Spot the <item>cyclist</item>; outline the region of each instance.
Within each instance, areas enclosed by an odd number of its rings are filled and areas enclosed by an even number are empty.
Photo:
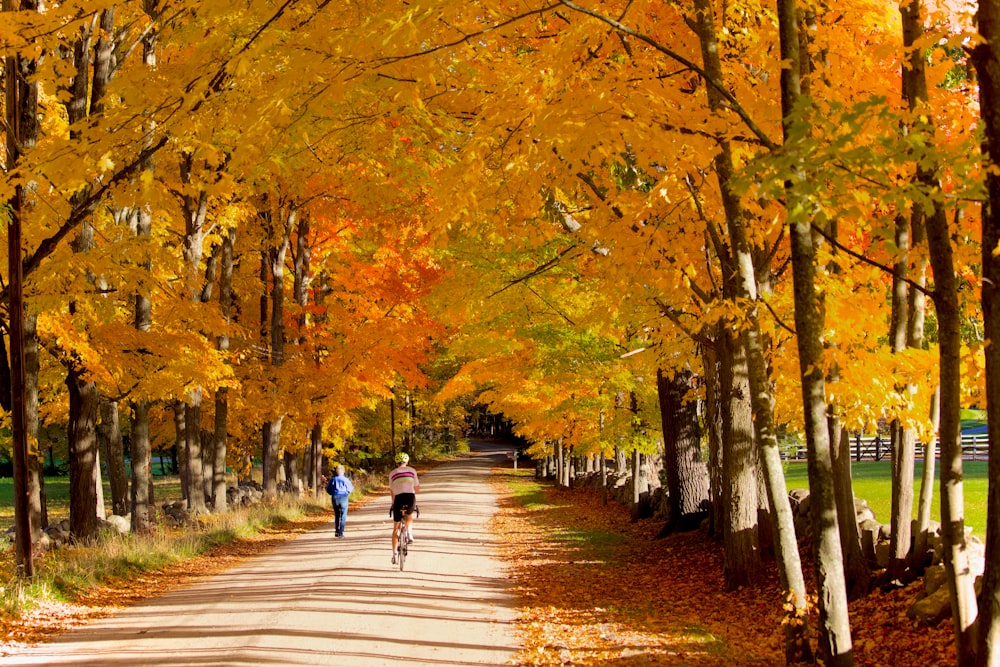
[[[396,556],[399,537],[404,514],[404,508],[407,508],[405,519],[408,531],[412,531],[412,524],[415,514],[420,514],[416,504],[416,494],[419,490],[419,482],[416,470],[408,465],[410,457],[404,451],[396,455],[395,461],[400,465],[389,473],[390,492],[392,501],[391,513],[394,521],[392,536],[392,563],[396,564]]]

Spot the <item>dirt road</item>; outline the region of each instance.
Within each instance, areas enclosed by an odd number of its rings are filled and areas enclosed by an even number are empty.
[[[87,625],[43,645],[3,657],[2,665],[335,665],[339,667],[389,665],[503,665],[517,648],[505,579],[492,554],[494,544],[485,524],[496,510],[495,498],[488,481],[490,465],[505,454],[485,443],[476,443],[479,451],[460,461],[447,463],[421,477],[420,516],[404,573],[391,564],[389,501],[384,497],[349,513],[346,537],[335,539],[332,523],[233,569]]]

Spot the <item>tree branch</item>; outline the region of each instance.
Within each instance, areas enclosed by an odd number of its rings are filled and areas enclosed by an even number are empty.
[[[760,141],[767,148],[772,151],[777,150],[778,146],[750,117],[747,112],[733,95],[719,82],[708,76],[704,69],[695,63],[649,36],[632,29],[618,21],[593,10],[579,6],[570,0],[560,0],[560,4],[574,11],[587,15],[645,43],[661,53],[696,72],[706,83],[714,88],[729,104],[729,108],[737,114],[748,128]]]
[[[537,267],[526,274],[509,282],[503,287],[490,294],[487,298],[492,298],[496,296],[517,284],[531,279],[549,270],[555,266],[571,251],[577,248],[579,244],[573,244],[557,254],[557,256]]]
[[[420,52],[380,58],[373,61],[378,67],[421,57],[428,55],[466,43],[515,23],[525,18],[545,13],[554,10],[560,6],[559,2],[543,5],[542,7],[519,14],[497,24],[476,32],[464,34],[459,38],[450,42],[437,45]]]
[[[820,235],[833,246],[849,255],[860,262],[879,269],[889,275],[893,275],[893,269],[849,248],[842,244],[825,230],[815,224],[811,224],[811,229]],[[903,279],[909,286],[918,291],[933,299],[934,295],[934,290],[930,290],[909,278],[905,277]]]

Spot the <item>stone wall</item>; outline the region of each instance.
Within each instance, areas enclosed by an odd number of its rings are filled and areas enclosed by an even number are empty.
[[[943,546],[939,524],[932,522],[926,562],[929,564],[923,574],[923,586],[915,602],[908,611],[908,616],[915,621],[933,625],[951,617],[950,602],[943,563]],[[855,513],[864,556],[874,570],[884,570],[889,565],[891,530],[890,526],[879,522],[874,512],[864,499],[855,498]],[[640,502],[635,514],[641,518],[652,517],[665,518],[667,509],[665,490],[660,481],[658,467],[644,464],[640,481]],[[791,489],[789,493],[797,538],[808,540],[812,533],[809,491],[805,489]],[[632,507],[633,493],[630,470],[620,472],[608,471],[608,497],[626,506]],[[981,540],[967,529],[971,569],[976,579],[976,590],[978,594],[985,563],[985,548]],[[577,473],[570,482],[574,486],[601,490],[601,477],[599,472]],[[911,534],[916,532],[915,524]]]

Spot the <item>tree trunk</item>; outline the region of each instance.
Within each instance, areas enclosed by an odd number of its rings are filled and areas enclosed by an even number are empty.
[[[180,200],[185,224],[185,234],[183,240],[183,251],[187,276],[187,292],[191,301],[201,303],[203,290],[199,285],[199,269],[204,250],[208,204],[208,195],[205,189],[194,181],[195,157],[190,151],[184,151],[180,158],[179,173],[181,181],[185,186]],[[184,445],[181,449],[186,460],[186,490],[189,511],[196,515],[207,513],[200,421],[203,390],[197,386],[189,391],[184,410]]]
[[[865,558],[862,550],[855,506],[852,478],[852,464],[849,435],[837,418],[828,418],[828,431],[830,435],[833,470],[835,501],[837,506],[841,545],[844,562],[845,581],[849,600],[855,600],[867,595],[871,587],[871,570]]]
[[[132,423],[130,440],[132,481],[132,512],[131,531],[140,533],[149,531],[152,527],[155,516],[153,488],[153,475],[151,467],[151,454],[149,402],[141,398],[132,402]],[[142,332],[149,332],[152,325],[151,302],[146,290],[138,290],[134,297],[134,328]],[[151,236],[152,218],[146,210],[139,208],[133,210],[136,238],[148,240]],[[152,267],[151,259],[147,256],[141,264],[146,271],[151,271]],[[147,64],[151,65],[153,57],[151,53],[144,53]],[[151,45],[143,50],[151,51]]]
[[[887,579],[899,585],[905,584],[909,577],[906,573],[910,559],[911,535],[914,489],[916,431],[911,428],[906,428],[896,419],[890,426],[890,433],[892,452],[891,465],[890,558],[886,574]],[[901,387],[900,391],[909,391],[912,387]]]
[[[639,517],[639,506],[641,493],[640,490],[641,466],[641,454],[636,446],[632,453],[632,501],[631,505],[632,521],[637,521]]]
[[[273,497],[277,494],[278,472],[280,465],[278,453],[283,416],[266,423],[264,429],[264,448],[265,454],[264,459],[265,463],[264,474],[264,493],[266,497]]]
[[[273,457],[271,443],[271,422],[263,422],[261,429],[262,474],[262,483],[265,493],[267,493],[268,479],[272,464],[271,458]],[[272,488],[271,494],[275,493],[276,489]]]
[[[852,645],[833,474],[833,460],[826,417],[827,407],[822,356],[822,312],[815,284],[816,255],[810,221],[803,219],[806,207],[800,207],[796,199],[793,182],[789,182],[787,209],[789,213],[794,306],[805,422],[813,533],[812,537],[819,602],[820,639],[819,646],[821,658],[828,667],[853,665]],[[788,60],[792,66],[781,69],[781,82],[783,127],[786,143],[792,133],[791,116],[800,99],[800,49],[797,8],[794,0],[778,0],[778,17],[782,60]]]
[[[95,461],[93,478],[93,482],[96,492],[97,501],[96,504],[96,513],[99,520],[103,521],[107,519],[107,516],[102,475],[99,441],[95,454]],[[96,432],[96,424],[95,427],[95,438],[97,437]]]
[[[70,464],[70,532],[78,539],[88,539],[96,535],[100,520],[105,517],[99,460],[99,449],[96,428],[99,399],[96,384],[83,378],[86,370],[69,361],[66,382],[69,388],[70,412],[67,430]],[[75,70],[65,102],[71,139],[79,136],[78,124],[87,114],[90,68],[90,53],[91,35],[90,28],[85,28],[74,42],[73,63]],[[84,252],[93,246],[93,227],[85,220],[72,246],[74,252]],[[70,196],[74,206],[78,205],[84,192],[80,191]],[[75,312],[75,303],[70,302],[70,313]]]
[[[322,423],[317,420],[310,432],[311,438],[310,445],[310,452],[311,466],[309,484],[312,489],[316,497],[322,497],[323,490],[320,481],[320,477],[322,473]]]
[[[271,284],[271,323],[270,327],[271,359],[272,365],[279,366],[283,364],[285,356],[284,352],[285,338],[284,307],[285,295],[284,291],[285,261],[290,244],[291,234],[298,220],[298,209],[296,205],[292,204],[284,211],[283,228],[275,246],[269,250],[269,261]]]
[[[982,229],[983,286],[981,295],[986,341],[986,384],[988,429],[991,452],[1000,451],[1000,358],[995,341],[1000,341],[1000,257],[996,252],[1000,239],[1000,175],[996,170],[1000,153],[1000,50],[1000,0],[979,0],[978,27],[983,40],[976,45],[972,56],[980,85],[980,108],[985,127],[985,142],[991,168],[985,170],[989,203],[983,210]],[[980,667],[1000,665],[1000,456],[990,456],[988,466],[989,485],[988,490],[985,565],[978,602],[978,636],[976,646],[975,664]],[[967,635],[965,629],[956,622],[956,632],[963,646]],[[949,535],[955,537],[958,527],[948,525]],[[954,537],[945,544],[949,551],[954,551]],[[968,649],[958,653],[959,661],[968,656]],[[944,510],[944,494],[942,490],[942,514]],[[964,592],[964,584],[959,590]]]
[[[926,49],[917,45],[924,33],[924,12],[920,1],[909,3],[902,3],[900,8],[903,26],[904,46],[909,52],[908,61],[902,72],[904,96],[911,110],[915,110],[928,100],[926,73]],[[926,302],[924,290],[927,284],[928,259],[925,253],[919,252],[908,269],[909,278],[915,288],[908,290],[906,347],[921,349],[923,345]],[[925,448],[925,461],[924,472],[921,482],[920,505],[918,509],[917,534],[915,549],[911,550],[909,559],[913,577],[925,567],[936,458],[936,443],[932,440]],[[923,248],[926,244],[926,216],[920,206],[914,206],[911,214],[909,240],[910,248]],[[939,394],[935,391],[931,418],[935,426],[932,432],[937,432]],[[908,519],[905,509],[900,508],[898,520],[901,524]],[[916,433],[906,435],[906,443],[912,440],[915,448]],[[915,453],[904,452],[904,456],[915,458]],[[909,461],[903,461],[903,467],[910,466]],[[912,499],[912,481],[909,494]]]
[[[825,383],[822,370],[820,334],[822,327],[816,307],[817,298],[814,285],[815,255],[811,231],[807,223],[792,222],[792,249],[795,302],[795,320],[799,351],[808,456],[808,470],[813,531],[812,537],[820,602],[820,654],[827,665],[849,665],[853,663],[847,596],[833,479],[833,465],[826,416]]]
[[[137,401],[132,404],[132,417],[130,443],[132,479],[131,492],[132,507],[131,530],[138,533],[147,532],[152,526],[154,515],[152,489],[151,454],[149,408],[146,401]]]
[[[933,493],[935,478],[937,451],[937,444],[935,438],[931,437],[924,447],[923,466],[917,517],[915,542],[912,556],[913,560],[912,566],[916,571],[921,572],[930,564],[933,554],[933,550],[930,546],[931,535],[930,520],[933,507]],[[939,391],[936,390],[932,397],[930,414],[932,425],[931,433],[938,432],[939,416]]]
[[[905,428],[897,419],[890,424],[892,454],[891,461],[890,559],[886,575],[889,580],[902,584],[909,554],[913,497],[914,468],[916,435],[914,430]],[[905,349],[908,317],[907,312],[906,255],[904,254],[894,263],[892,311],[890,330],[890,340],[893,352],[897,353]],[[897,220],[896,241],[897,248],[906,249],[909,242],[908,222],[903,217],[902,222]],[[904,18],[908,12],[903,11]]]
[[[608,505],[609,493],[608,484],[607,463],[607,459],[603,452],[599,453],[599,461],[601,481],[601,501],[603,506]]]
[[[564,488],[569,488],[571,483],[571,467],[570,463],[571,453],[571,449],[563,445],[561,448],[562,453],[561,468],[562,477],[561,484]]]
[[[558,439],[555,446],[556,472],[557,485],[563,485],[563,458],[562,443],[561,439]]]
[[[715,338],[718,342],[720,390],[713,400],[719,400],[720,411],[711,419],[722,419],[721,462],[724,510],[723,532],[727,589],[737,587],[760,569],[760,527],[771,529],[771,523],[761,524],[761,509],[774,510],[778,527],[773,532],[783,586],[801,579],[801,569],[797,562],[797,549],[783,549],[781,540],[795,542],[773,426],[773,400],[767,380],[763,341],[760,335],[755,307],[748,310],[747,329],[735,333],[722,327],[716,327]],[[756,264],[745,226],[745,215],[739,196],[731,187],[735,164],[728,139],[722,138],[714,162],[730,242],[712,241],[723,272],[723,296],[754,302],[758,294],[758,278],[767,281],[767,270]],[[725,85],[712,5],[708,0],[696,0],[693,27],[698,35],[706,73],[715,85],[705,86],[710,109],[720,111],[727,106],[719,90]],[[786,624],[786,655],[795,660],[805,659],[809,647],[805,635],[805,591],[788,591],[797,617]],[[758,488],[758,462],[764,466],[763,479],[767,498],[761,498]]]
[[[868,594],[871,584],[871,569],[862,551],[852,479],[852,465],[849,436],[843,427],[841,420],[842,410],[833,399],[828,399],[827,412],[827,432],[829,438],[835,502],[837,510],[845,583],[849,600],[858,599]],[[840,366],[835,360],[827,369],[827,382],[835,387],[840,381]],[[893,318],[905,319],[905,298],[893,300]],[[834,251],[826,269],[832,277],[842,272]],[[834,240],[837,236],[837,226],[835,221],[828,221],[825,232]],[[823,345],[824,353],[837,347],[833,341],[824,340]],[[825,321],[825,304],[821,298],[819,320]],[[902,318],[896,311],[902,306]],[[906,337],[897,333],[899,338]]]
[[[104,450],[104,457],[107,466],[111,493],[112,513],[119,516],[127,516],[129,509],[128,475],[126,471],[117,403],[113,401],[102,399],[100,405],[101,427],[97,430]]]
[[[9,381],[4,389],[9,389],[5,402],[12,413],[10,428],[14,485],[15,545],[16,574],[21,580],[31,580],[34,576],[34,549],[40,534],[41,516],[37,513],[37,522],[33,520],[32,504],[41,505],[37,456],[33,456],[29,419],[30,406],[27,352],[22,263],[22,216],[25,209],[22,186],[16,186],[15,193],[9,202],[8,243],[8,263],[10,282],[9,319],[11,364],[6,368]],[[6,73],[10,75],[18,70],[19,56],[9,57]],[[18,94],[8,91],[8,108],[17,109],[17,103],[11,104],[10,97],[17,98]],[[37,432],[37,371],[35,377],[35,423]],[[32,495],[38,499],[38,503],[33,502]],[[17,140],[12,135],[8,140]]]
[[[182,498],[186,500],[190,498],[187,449],[186,442],[187,438],[186,415],[186,406],[183,401],[178,400],[173,403],[175,434],[175,449],[178,461],[178,472],[180,480]]]
[[[260,335],[262,347],[268,345],[269,333],[269,291],[270,274],[268,258],[268,253],[265,251],[261,251],[260,258],[259,276],[261,283],[261,290],[259,298],[259,309]]]
[[[705,377],[705,418],[708,440],[708,459],[710,508],[710,534],[716,539],[722,539],[725,520],[724,486],[723,479],[723,438],[722,411],[720,399],[720,370],[721,366],[719,350],[721,339],[716,337],[702,347],[702,354]]]
[[[212,430],[204,429],[200,429],[200,436],[202,460],[203,492],[207,507],[211,499],[214,490],[215,464],[215,455],[214,422]]]
[[[903,427],[899,420],[891,423],[892,473],[890,558],[886,576],[888,580],[902,586],[908,579],[906,572],[910,557],[914,487],[916,432],[912,429]]]
[[[112,59],[114,48],[114,7],[100,11],[98,38],[93,50],[93,62],[90,58],[93,24],[82,30],[74,44],[73,57],[74,73],[65,103],[70,129],[70,138],[80,138],[80,123],[88,116],[100,116],[104,107],[104,97],[114,69]],[[93,467],[93,481],[96,497],[95,510],[98,518],[104,518],[105,512],[96,434],[97,404],[93,408],[94,413],[78,424],[77,436],[88,440],[94,437]],[[74,252],[84,252],[93,247],[94,231],[91,222],[84,220],[78,237],[73,245]],[[81,388],[85,370],[76,366],[74,361],[70,361],[67,383]],[[71,195],[74,208],[82,204],[89,188],[84,188]],[[100,288],[105,287],[103,278],[87,274],[88,278]],[[89,411],[90,391],[88,387],[85,402]],[[75,305],[70,303],[70,312],[74,311]],[[109,464],[109,478],[112,473]],[[89,80],[92,75],[92,87]],[[96,385],[93,389],[96,397]]]
[[[91,483],[94,488],[95,505],[94,509],[97,519],[102,520],[106,519],[106,513],[100,463],[99,442],[97,438],[97,412],[100,407],[95,407],[93,416],[86,418],[86,432],[82,426],[78,437],[89,438],[94,437],[93,463],[89,467],[91,475]],[[94,229],[92,224],[85,220],[81,225],[79,234],[74,240],[72,246],[74,253],[83,253],[92,248],[94,243]],[[84,370],[70,357],[62,360],[68,366],[66,383],[71,386],[83,384]],[[82,78],[84,97],[86,91],[87,77],[86,72],[81,73],[78,69],[76,78],[77,88]],[[69,304],[69,312],[73,315],[76,311],[76,303],[72,300]],[[88,272],[88,280],[97,283],[97,278]],[[72,197],[77,200],[81,192]],[[77,64],[84,62],[77,58]],[[96,384],[92,390],[97,393]],[[78,52],[81,44],[77,42]],[[90,387],[87,392],[89,398]],[[88,385],[94,385],[92,381]]]
[[[745,335],[749,381],[754,418],[754,434],[759,462],[770,509],[771,542],[778,567],[779,579],[788,599],[783,622],[785,633],[785,657],[788,664],[812,662],[814,657],[810,643],[807,619],[809,605],[790,503],[774,423],[774,397],[768,377],[757,312],[755,308],[751,313]]]
[[[301,482],[299,474],[298,457],[294,454],[286,449],[283,454],[284,465],[288,491],[293,495],[297,495],[301,493]]]
[[[830,445],[831,466],[834,496],[837,511],[845,584],[849,601],[868,595],[871,585],[871,570],[862,550],[853,487],[849,436],[841,423],[842,409],[834,398],[828,398],[826,427]],[[836,387],[841,380],[839,363],[834,360],[827,368],[827,382],[834,387],[833,393],[838,394]],[[825,267],[830,276],[838,276],[843,272],[836,257],[838,249],[834,248]],[[837,220],[827,220],[825,232],[831,239],[836,239],[838,234]],[[824,299],[820,297],[818,321],[824,322],[826,316]],[[823,340],[824,355],[829,350],[836,350],[835,340]],[[809,21],[815,19],[815,13],[807,9]],[[816,28],[810,22],[811,28],[807,27],[802,32]],[[900,304],[894,301],[894,307]]]
[[[214,456],[213,467],[212,490],[213,507],[215,512],[225,512],[227,508],[226,464],[227,448],[228,398],[228,388],[220,387],[216,391],[213,439],[213,452]]]
[[[200,424],[202,393],[197,389],[189,393],[190,404],[185,404],[185,435],[187,459],[188,483],[188,508],[191,513],[198,515],[207,513],[207,508],[205,500],[201,432]]]
[[[98,446],[96,434],[96,422],[99,398],[95,382],[86,379],[74,368],[70,368],[66,381],[69,391],[69,417],[67,428],[70,470],[70,532],[77,539],[85,540],[95,536],[99,527],[97,506],[98,502],[95,475],[99,481],[99,474],[96,469],[98,460]]]
[[[115,62],[114,61],[115,33],[114,16],[115,10],[113,6],[101,11],[100,18],[100,29],[98,38],[94,48],[93,69],[93,83],[91,91],[90,108],[90,115],[97,115],[103,112],[106,92],[114,71]]]
[[[769,560],[775,557],[775,540],[777,536],[775,529],[767,485],[771,481],[765,471],[763,466],[764,462],[761,457],[762,451],[761,447],[757,440],[758,426],[756,422],[756,411],[754,411],[754,442],[758,443],[753,452],[753,464],[756,475],[758,505],[757,512],[758,545],[760,550],[762,560]],[[780,454],[775,440],[775,452],[778,456],[779,471],[784,469],[780,465]],[[790,502],[788,514],[789,526],[793,528]],[[782,497],[787,498],[787,489]],[[751,400],[751,406],[755,405]]]
[[[274,244],[262,258],[261,275],[263,290],[261,300],[261,332],[268,337],[270,345],[270,358],[272,366],[281,366],[284,361],[285,330],[284,321],[284,267],[286,254],[289,246],[291,233],[297,219],[297,207],[291,204],[286,211],[279,206],[279,214],[283,216],[280,234],[271,237]],[[264,487],[266,496],[274,496],[277,492],[279,470],[283,470],[278,455],[279,451],[280,433],[283,416],[280,415],[265,424],[264,443]],[[261,210],[260,217],[269,228],[274,220],[271,210]],[[270,319],[267,325],[267,315],[268,285],[270,285]]]
[[[284,361],[284,280],[284,253],[279,249],[272,249],[270,257],[270,265],[272,274],[270,303],[271,303],[270,340],[272,366],[281,366]]]
[[[298,329],[297,344],[305,344],[305,332],[308,321],[305,308],[308,304],[308,297],[310,281],[311,254],[310,239],[310,222],[308,214],[303,214],[299,219],[296,232],[296,247],[294,253],[294,262],[293,293],[295,302],[303,308],[297,322]]]
[[[215,399],[214,448],[215,459],[214,464],[213,493],[215,511],[223,513],[227,509],[226,486],[226,467],[228,443],[228,387],[217,387]],[[232,281],[234,262],[233,257],[236,231],[230,230],[223,235],[219,277],[219,300],[222,313],[227,325],[231,323],[233,302]],[[221,351],[229,351],[229,333],[222,333],[217,340],[217,348]]]
[[[725,589],[731,591],[749,584],[757,578],[762,566],[758,538],[758,501],[751,405],[750,404],[745,351],[736,337],[725,332],[725,353],[722,366],[721,402],[723,431],[722,438],[724,523],[723,528]]]
[[[182,182],[186,186],[181,202],[185,225],[185,234],[183,244],[183,251],[187,272],[187,289],[192,301],[200,302],[202,291],[199,286],[199,268],[203,252],[203,246],[208,205],[208,196],[205,190],[194,184],[194,156],[188,152],[184,152],[181,157],[179,173]]]
[[[44,496],[43,489],[44,478],[41,452],[39,446],[38,380],[40,367],[37,331],[37,315],[25,314],[23,320],[24,344],[24,400],[25,434],[28,440],[27,473],[27,512],[32,544],[37,544],[41,537],[43,528],[47,525],[47,518],[44,513],[43,500]]]
[[[33,419],[37,436],[37,369],[33,374],[29,357],[34,319],[25,313],[22,262],[23,243],[22,234],[24,218],[29,209],[25,194],[35,185],[15,185],[13,196],[7,201],[9,216],[7,232],[9,294],[8,311],[11,336],[10,366],[5,353],[3,360],[3,407],[11,412],[12,461],[14,466],[15,556],[19,576],[30,578],[34,576],[33,548],[41,536],[43,477],[37,473],[38,465],[32,463],[32,442],[37,440],[31,433]],[[5,145],[4,173],[8,178],[16,174],[23,155],[36,146],[40,133],[40,117],[38,106],[39,85],[35,75],[37,61],[12,53],[4,59],[5,103],[4,117]],[[37,11],[41,8],[37,0],[15,0],[3,3],[4,11]],[[32,392],[34,392],[34,418],[31,414]],[[37,342],[35,357],[37,363]]]
[[[661,368],[657,370],[657,383],[664,442],[664,465],[666,476],[669,511],[667,523],[661,531],[659,536],[665,536],[674,531],[689,531],[697,528],[707,513],[709,484],[707,467],[701,457],[700,434],[696,401],[686,399],[694,375],[689,371],[674,371],[670,378],[665,377]]]
[[[917,436],[915,430],[896,422],[891,427],[893,452],[892,459],[892,494],[890,560],[887,572],[887,579],[902,584],[912,577],[906,572],[913,560],[910,548],[911,537],[915,452]],[[907,347],[921,348],[923,335],[924,303],[922,292],[915,288],[909,296],[906,281],[908,271],[906,249],[920,247],[925,241],[924,220],[925,214],[921,206],[913,206],[909,227],[905,218],[897,222],[896,245],[903,253],[894,265],[893,276],[894,291],[892,324],[890,333],[893,351],[898,352]],[[917,44],[924,34],[923,13],[920,0],[903,2],[900,6],[904,47],[909,54],[902,70],[902,92],[910,110],[914,111],[927,102],[928,96],[925,68],[926,50]],[[921,287],[926,281],[926,261],[920,253],[913,277]],[[917,180],[926,180],[926,173],[918,168]],[[901,391],[913,392],[916,388],[911,385]]]
[[[314,444],[312,438],[312,433],[313,429],[309,430],[309,439],[304,449],[302,459],[302,476],[303,490],[313,491],[315,488],[313,484]]]
[[[958,288],[954,270],[950,234],[946,217],[934,215],[928,219],[928,236],[931,263],[935,282],[933,297],[938,318],[941,392],[940,447],[941,532],[944,549],[944,562],[952,605],[956,652],[960,664],[971,664],[974,656],[976,610],[973,577],[969,568],[969,555],[965,532],[962,457],[960,434],[961,389],[961,314],[958,302]]]
[[[643,490],[642,475],[642,455],[639,449],[639,442],[642,431],[638,401],[638,397],[635,391],[629,391],[629,410],[631,417],[633,440],[633,448],[631,465],[632,491],[631,514],[632,521],[637,521],[641,515],[640,501]]]
[[[309,323],[307,312],[311,267],[310,220],[308,215],[304,213],[299,218],[296,230],[296,246],[294,252],[294,262],[293,293],[295,301],[302,309],[297,321],[298,333],[295,340],[299,346],[307,343],[306,330]],[[310,443],[303,454],[304,484],[319,497],[319,465],[322,433],[321,416],[317,414],[315,423],[311,432]]]

